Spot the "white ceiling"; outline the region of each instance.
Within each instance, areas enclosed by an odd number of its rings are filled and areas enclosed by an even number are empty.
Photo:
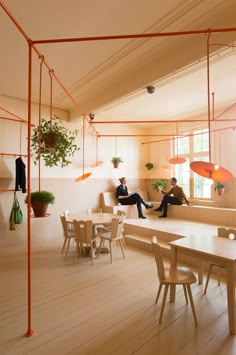
[[[206,34],[196,35],[129,39],[102,41],[91,41],[45,44],[36,44],[37,48],[56,75],[77,103],[77,108],[57,82],[53,79],[53,106],[68,110],[71,119],[77,119],[82,113],[95,112],[97,120],[160,120],[177,119],[198,113],[207,108],[206,63]],[[31,40],[76,38],[151,33],[204,30],[216,28],[230,28],[235,26],[236,0],[230,0],[108,0],[43,0],[39,1],[25,0],[0,0],[0,4],[5,5]],[[1,50],[0,63],[1,69],[0,94],[27,100],[28,90],[28,43],[0,6],[0,36]],[[214,60],[215,64],[211,68],[211,90],[215,92],[215,101],[222,106],[235,100],[235,59],[233,50],[223,51],[223,62],[219,54]],[[34,52],[33,59],[33,78],[32,97],[34,102],[38,102],[39,92],[39,69],[40,61]],[[231,43],[236,40],[236,31],[211,34],[210,43]],[[43,104],[50,104],[50,81],[48,70],[45,66],[43,72]],[[156,89],[154,95],[146,94],[146,85],[154,85]],[[210,46],[210,52],[219,51],[223,46]],[[184,66],[188,70],[181,70]]]

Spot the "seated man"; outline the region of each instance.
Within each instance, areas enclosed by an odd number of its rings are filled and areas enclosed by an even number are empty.
[[[116,190],[116,197],[121,205],[132,205],[136,204],[137,206],[138,213],[138,217],[143,219],[147,218],[143,215],[141,204],[143,204],[144,205],[146,209],[152,208],[154,206],[145,202],[139,194],[138,192],[132,193],[128,193],[128,189],[126,185],[127,181],[125,177],[123,177],[119,179],[120,183]]]
[[[159,217],[159,218],[163,218],[167,217],[167,214],[168,204],[177,205],[182,205],[184,199],[188,206],[190,205],[189,201],[188,201],[182,188],[177,185],[177,179],[173,176],[170,181],[170,183],[172,187],[168,192],[166,192],[162,190],[161,191],[164,195],[164,196],[160,205],[158,208],[154,209],[154,211],[163,212]]]

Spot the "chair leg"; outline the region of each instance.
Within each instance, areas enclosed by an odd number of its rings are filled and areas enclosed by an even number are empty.
[[[97,252],[97,257],[99,257],[102,244],[103,244],[104,241],[101,237],[100,242]]]
[[[63,254],[65,246],[66,246],[67,239],[65,236],[63,246],[61,252],[61,254]]]
[[[70,238],[68,238],[66,252],[65,259],[67,259],[67,256],[70,244]]]
[[[165,304],[167,296],[169,286],[167,283],[165,286],[163,298],[162,303],[160,314],[159,323],[161,324],[162,319],[164,311]]]
[[[125,256],[122,244],[121,239],[118,240],[118,241],[122,251],[123,256],[125,259]]]
[[[188,304],[188,299],[187,295],[186,286],[187,285],[183,284],[184,294],[185,294],[186,304]]]
[[[111,243],[112,243],[110,239],[109,242],[109,246],[110,252],[111,264],[112,262],[112,250]]]
[[[221,270],[221,268],[219,265],[218,270],[218,286],[220,286]]]
[[[90,245],[91,255],[92,262],[92,266],[94,264],[93,259],[94,255],[93,254],[94,250],[93,249],[93,244],[91,241]]]
[[[208,271],[207,278],[204,291],[204,295],[205,295],[207,290],[210,277],[213,265],[214,264],[210,264],[209,267]]]
[[[155,302],[155,304],[157,304],[161,291],[163,284],[160,284],[158,290]]]
[[[198,325],[197,321],[197,317],[196,316],[194,304],[192,295],[191,288],[190,284],[185,285],[187,286],[188,293],[191,306],[194,319],[196,327]]]
[[[122,242],[125,249],[127,249],[125,239],[123,235],[122,237]]]

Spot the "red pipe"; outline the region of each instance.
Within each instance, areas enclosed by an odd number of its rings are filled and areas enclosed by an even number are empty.
[[[210,111],[210,59],[209,46],[210,34],[209,32],[207,39],[207,94],[208,110],[208,123],[209,141],[209,161],[211,164],[211,133],[210,129],[211,127],[210,120],[211,122]]]
[[[236,28],[223,28],[225,29],[219,28],[221,29],[214,29],[196,30],[182,31],[172,32],[150,33],[133,34],[123,35],[98,36],[88,37],[72,38],[58,39],[36,40],[32,41],[33,45],[36,44],[62,43],[71,42],[97,41],[104,40],[113,40],[128,39],[143,38],[166,37],[174,36],[191,35],[207,34],[214,33],[231,32],[235,32]]]
[[[174,140],[178,138],[184,138],[193,136],[198,135],[204,134],[207,132],[199,132],[201,133],[189,134],[185,135],[181,137],[174,137],[169,139],[169,138],[167,139],[156,141],[142,142],[142,144],[158,143],[161,142]],[[222,131],[230,129],[236,129],[236,126],[232,126],[230,127],[222,128],[213,130],[210,132],[215,132]]]
[[[28,157],[28,155],[24,154],[19,153],[21,154],[16,153],[18,154],[12,153],[0,153],[0,156],[8,156],[17,157],[15,156],[22,157]]]
[[[215,121],[217,119],[217,122],[221,121],[216,118],[218,118],[219,117],[228,111],[235,106],[236,103],[233,104],[222,112],[217,116],[215,117]],[[227,120],[229,119],[224,119]]]
[[[158,120],[154,121],[152,120],[143,121],[139,120],[133,121],[97,121],[93,123],[95,124],[132,124],[156,123],[189,123],[204,122],[208,122],[208,119],[202,119],[204,120],[199,119],[195,119],[195,120]],[[220,119],[222,120],[217,120],[217,122],[223,122],[227,120],[225,119]],[[228,119],[228,121],[235,121],[236,119]]]
[[[31,292],[32,287],[31,262],[31,206],[30,202],[31,182],[31,157],[30,153],[31,149],[31,119],[32,109],[31,105],[32,97],[32,45],[28,42],[29,47],[28,60],[29,61],[28,68],[28,137],[27,144],[28,154],[27,178],[28,176],[27,183],[27,191],[28,195],[27,212],[27,224],[28,258],[28,329],[25,335],[29,337],[33,335],[31,316],[31,302],[32,297]]]
[[[111,134],[100,134],[99,137],[147,137],[164,136],[169,136],[173,137],[173,134],[115,134],[117,135]]]

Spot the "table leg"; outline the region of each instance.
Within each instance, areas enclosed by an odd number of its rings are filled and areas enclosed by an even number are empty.
[[[226,268],[227,276],[226,274],[227,288],[227,292],[228,312],[228,316],[229,328],[229,332],[232,334],[236,334],[235,314],[235,295],[234,276],[234,264],[230,263],[228,263],[226,264]]]
[[[170,258],[171,262],[171,270],[175,271],[177,266],[177,248],[176,248],[173,246],[171,246],[171,260]],[[174,302],[175,300],[176,286],[174,285],[170,285],[170,302]]]
[[[203,283],[203,262],[202,260],[198,260],[198,283],[199,285]]]

